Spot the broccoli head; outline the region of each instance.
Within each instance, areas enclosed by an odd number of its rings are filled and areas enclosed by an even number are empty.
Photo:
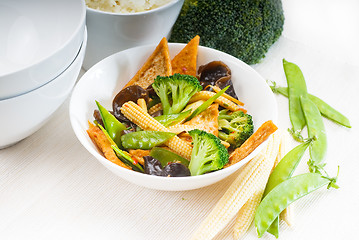
[[[281,0],[185,0],[182,10],[173,28],[170,41],[185,43],[192,39],[196,35],[201,36],[201,45],[217,49],[232,55],[240,59],[249,64],[257,63],[265,54],[273,43],[278,39],[282,32],[284,21],[284,17]]]
[[[229,155],[227,150],[221,142],[219,138],[212,134],[202,130],[195,129],[188,132],[193,139],[193,147],[189,169],[192,176],[200,175],[202,174],[220,169],[227,163],[229,159]]]
[[[229,115],[220,115],[218,121],[219,129],[222,131],[219,131],[219,138],[229,143],[236,148],[242,145],[253,133],[253,127],[252,115],[246,114],[241,111],[237,111]]]
[[[153,88],[159,97],[161,101],[163,110],[163,114],[175,114],[181,112],[184,108],[192,96],[197,92],[203,90],[197,78],[189,75],[182,75],[177,73],[171,76],[164,76],[166,77],[159,76],[155,79],[153,85],[152,83]]]

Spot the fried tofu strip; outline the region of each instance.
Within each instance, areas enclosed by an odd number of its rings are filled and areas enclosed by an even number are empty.
[[[234,152],[230,155],[229,160],[229,162],[224,166],[226,167],[230,166],[240,161],[246,157],[263,142],[273,133],[278,129],[276,125],[270,120],[261,125],[256,132],[251,135],[240,147],[236,148]]]
[[[150,152],[150,150],[134,149],[130,149],[129,151],[129,155],[130,154],[132,158],[134,158],[142,165],[144,165],[144,161],[143,157],[148,156],[149,156]]]
[[[89,122],[88,121],[89,127],[88,131],[87,132],[89,136],[94,143],[108,160],[122,167],[127,169],[131,169],[131,168],[123,163],[116,155],[113,149],[112,149],[110,141],[106,138],[105,134],[102,132],[100,128]]]

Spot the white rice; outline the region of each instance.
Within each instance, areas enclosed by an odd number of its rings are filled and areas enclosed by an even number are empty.
[[[121,13],[128,13],[141,12],[157,8],[158,7],[162,6],[172,1],[173,0],[85,0],[86,3],[88,7],[99,10],[108,12]]]

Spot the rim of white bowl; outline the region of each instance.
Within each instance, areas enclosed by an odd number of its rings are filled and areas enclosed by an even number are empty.
[[[131,48],[118,52],[107,57],[97,63],[86,72],[79,80],[72,93],[69,105],[69,112],[71,125],[76,136],[85,149],[91,153],[91,154],[107,168],[106,164],[107,165],[111,165],[115,168],[121,172],[125,171],[125,173],[135,176],[139,176],[142,178],[146,178],[151,179],[155,178],[162,181],[170,184],[173,182],[181,183],[183,182],[197,180],[195,179],[201,180],[211,178],[216,178],[218,175],[225,174],[229,176],[238,170],[247,163],[261,151],[267,144],[269,139],[267,139],[262,143],[255,149],[246,157],[239,162],[230,166],[226,168],[221,169],[201,175],[194,176],[178,177],[167,177],[151,175],[124,168],[108,160],[94,148],[88,148],[85,143],[81,140],[82,133],[80,128],[76,128],[77,123],[77,119],[73,119],[72,109],[74,98],[75,93],[78,86],[81,86],[81,80],[84,79],[94,71],[96,70],[96,66],[100,63],[106,59],[113,58],[113,56],[127,51],[131,51],[136,48],[146,48],[151,47],[155,48],[157,44],[149,44],[132,48]],[[250,66],[239,59],[231,55],[221,51],[211,48],[203,46],[198,46],[201,48],[208,49],[212,51],[227,55],[228,58],[242,65],[259,78],[265,83],[266,83],[265,79],[256,71]],[[272,121],[277,124],[278,116],[278,108],[276,103],[273,108],[273,119],[267,119]],[[168,43],[168,45],[180,45],[184,47],[187,44],[183,43]],[[274,95],[270,89],[270,87],[266,84],[267,88],[272,94],[275,103],[276,101]]]
[[[66,68],[66,69],[62,71],[62,72],[52,79],[51,80],[36,88],[21,94],[14,96],[8,98],[0,99],[0,103],[2,101],[10,100],[28,94],[37,90],[49,84],[54,81],[65,72],[69,69],[78,58],[83,48],[86,48],[87,42],[87,28],[85,27],[84,33],[84,37],[79,49],[75,57],[71,62]]]
[[[63,49],[74,39],[84,25],[86,17],[86,6],[85,1],[82,0],[80,4],[82,5],[81,10],[81,16],[80,21],[78,25],[75,30],[67,40],[67,41],[63,43],[61,47],[60,47],[55,51],[45,57],[42,58],[32,64],[23,67],[15,70],[14,71],[3,74],[3,76],[0,72],[0,82],[2,77],[3,78],[4,78],[11,75],[15,75],[20,72],[25,71],[35,66],[40,64],[45,61],[49,58],[56,54]],[[73,61],[69,64],[71,65]],[[75,59],[78,56],[76,55]],[[81,45],[82,47],[82,42]]]
[[[163,9],[168,8],[177,3],[178,2],[183,1],[185,0],[173,0],[170,2],[166,3],[166,4],[156,8],[144,11],[139,12],[127,13],[123,13],[109,12],[97,9],[91,8],[86,5],[86,9],[89,11],[91,11],[97,13],[118,16],[125,16],[132,15],[130,16],[139,15],[143,15],[158,11],[162,10]]]

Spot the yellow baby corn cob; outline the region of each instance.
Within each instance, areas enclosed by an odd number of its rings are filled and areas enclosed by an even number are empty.
[[[198,239],[208,240],[213,239],[234,217],[249,199],[258,189],[265,188],[266,183],[278,152],[280,139],[277,134],[273,134],[270,138],[267,146],[242,169],[237,177],[226,192],[200,226],[195,232],[192,238],[194,240],[200,240]]]
[[[143,98],[139,98],[137,101],[137,104],[143,109],[147,112],[147,107],[146,102]]]
[[[246,203],[240,210],[236,219],[235,223],[233,227],[233,235],[234,239],[240,239],[246,232],[250,226],[255,216],[255,212],[261,201],[266,185],[268,178],[261,178],[261,182],[258,182],[258,187],[253,195],[249,199]],[[284,143],[284,136],[282,131],[277,131],[274,135],[274,137],[277,137],[279,142],[279,150],[277,156],[273,165],[272,170],[274,165],[280,161],[282,157],[279,153],[281,149],[281,147]],[[277,158],[280,155],[281,158]]]
[[[150,108],[148,112],[150,115],[160,110],[162,110],[162,105],[163,104],[159,103],[155,105]]]
[[[252,222],[253,221],[256,209],[259,205],[260,204],[263,193],[258,191],[253,194],[243,206],[240,210],[233,226],[233,236],[236,240],[241,238],[246,233]]]
[[[126,117],[131,121],[140,127],[140,128],[148,130],[157,131],[169,132],[169,130],[156,120],[152,117],[144,110],[139,106],[130,100],[129,102],[124,103],[121,109],[122,114]],[[192,146],[187,142],[175,136],[167,141],[166,145],[175,152],[185,158],[189,160],[191,158]]]
[[[241,110],[244,112],[246,112],[246,110],[241,108],[236,104],[222,96],[220,96],[214,101],[223,107],[228,109],[231,111],[237,111]],[[200,91],[193,95],[189,102],[190,103],[200,100],[207,100],[212,97],[217,93],[213,92],[205,91]]]

